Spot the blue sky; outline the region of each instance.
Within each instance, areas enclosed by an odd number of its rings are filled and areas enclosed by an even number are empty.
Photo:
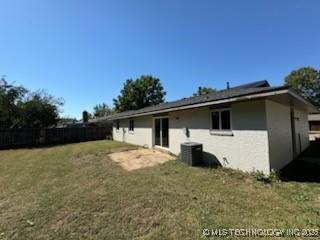
[[[63,115],[80,117],[83,109],[91,111],[95,104],[103,102],[112,105],[112,99],[117,96],[125,80],[129,78],[135,78],[143,74],[151,74],[160,78],[167,93],[166,100],[170,101],[191,95],[200,86],[207,86],[220,89],[225,87],[228,80],[231,86],[257,80],[266,79],[275,85],[282,84],[284,77],[293,69],[303,66],[320,67],[320,0],[258,0],[220,0],[192,0],[89,0],[0,0],[1,13],[0,18],[0,75],[6,75],[8,80],[21,84],[32,90],[45,89],[50,93],[65,100]]]

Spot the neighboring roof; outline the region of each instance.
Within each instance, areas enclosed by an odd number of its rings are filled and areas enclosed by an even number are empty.
[[[87,121],[90,123],[98,123],[108,121],[108,117],[106,116],[102,117],[101,117],[90,119]]]
[[[100,117],[87,120],[89,121],[87,122],[83,122],[82,120],[72,121],[67,122],[64,124],[75,125],[81,125],[93,123],[97,123],[106,122],[108,121],[107,116],[103,117]]]
[[[109,120],[113,120],[122,118],[131,117],[138,115],[155,114],[153,113],[161,111],[165,112],[172,111],[179,107],[188,106],[193,107],[191,106],[198,107],[196,105],[203,103],[208,103],[222,100],[229,99],[237,97],[246,96],[263,93],[273,92],[281,90],[288,90],[288,87],[282,86],[278,87],[265,87],[247,88],[243,87],[239,88],[238,87],[225,90],[218,91],[213,93],[183,99],[171,102],[164,103],[144,108],[136,110],[127,111],[115,114],[108,117]]]
[[[268,81],[266,80],[260,80],[262,81],[258,81],[245,84],[230,88],[231,89],[236,89],[251,88],[266,87],[270,87],[270,85]]]
[[[308,120],[311,121],[320,121],[320,114],[309,114],[308,116]]]

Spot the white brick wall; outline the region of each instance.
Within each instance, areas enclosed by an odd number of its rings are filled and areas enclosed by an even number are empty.
[[[299,136],[300,134],[301,146],[301,150],[304,151],[309,145],[309,136],[308,134],[309,130],[308,117],[308,113],[305,111],[299,109],[295,109],[295,115],[296,119],[295,123],[296,129],[296,140],[297,144],[296,144],[298,152],[299,154],[300,148]]]
[[[170,138],[170,150],[177,155],[180,151],[180,143],[187,141],[198,142],[203,144],[203,149],[206,153],[207,161],[214,159],[218,160],[223,166],[245,171],[260,170],[269,173],[268,148],[268,142],[265,118],[265,101],[249,101],[251,102],[235,103],[231,105],[232,113],[233,136],[221,136],[210,134],[210,111],[209,107],[201,108],[170,113],[170,130],[169,134]],[[182,129],[186,127],[189,128],[190,136],[188,139]]]
[[[292,139],[291,127],[290,112],[290,107],[273,101],[267,100],[266,103],[266,109],[267,123],[269,143],[270,167],[272,169],[280,169],[290,162],[293,158]]]
[[[267,100],[266,103],[267,120],[267,124],[269,143],[270,168],[279,170],[293,160],[293,154],[292,135],[290,115],[290,106],[282,104],[269,100]],[[301,141],[301,151],[305,150],[309,145],[308,126],[308,116],[307,112],[299,109],[295,108],[295,120],[296,142],[296,150],[299,155],[300,151],[300,139]]]
[[[113,136],[114,140],[119,141],[121,141],[129,143],[143,146],[148,147],[152,147],[152,117],[150,116],[144,116],[142,117],[134,118],[134,130],[133,132],[129,132],[129,119],[123,119],[119,120],[120,122],[120,126],[119,130],[116,129],[116,125],[114,122],[113,127]]]
[[[202,143],[207,161],[217,160],[224,166],[245,171],[260,170],[269,173],[268,136],[266,129],[265,100],[259,100],[257,101],[242,102],[232,104],[232,122],[233,128],[232,132],[233,136],[221,136],[213,135],[210,131],[210,108],[206,107],[180,111],[172,112],[168,114],[169,118],[169,150],[175,154],[179,154],[180,150],[180,143],[187,141],[192,141]],[[152,146],[152,129],[153,125],[151,116],[135,118],[135,129],[133,134],[128,133],[129,119],[120,120],[120,130],[113,129],[114,139],[118,141],[123,141],[134,144]],[[185,127],[189,128],[190,138],[185,135],[184,130]]]

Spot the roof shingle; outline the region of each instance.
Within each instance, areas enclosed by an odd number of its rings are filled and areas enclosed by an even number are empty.
[[[245,87],[244,84],[241,88],[241,86],[219,91],[213,93],[192,97],[170,102],[163,103],[156,105],[136,110],[127,111],[115,114],[108,117],[109,120],[115,120],[115,119],[128,117],[139,114],[144,114],[153,112],[158,111],[170,110],[172,108],[180,107],[184,106],[188,106],[201,103],[211,102],[237,97],[249,95],[253,94],[262,93],[280,90],[288,88],[283,86],[277,87]]]

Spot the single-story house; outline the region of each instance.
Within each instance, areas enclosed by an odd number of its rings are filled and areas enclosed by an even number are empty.
[[[197,142],[203,144],[204,158],[207,163],[218,162],[223,166],[246,171],[262,171],[268,175],[272,169],[281,169],[308,147],[309,143],[308,130],[308,113],[319,111],[314,106],[292,90],[285,86],[273,87],[266,81],[258,81],[209,94],[192,97],[135,110],[123,112],[112,115],[108,118],[114,121],[113,128],[113,140],[135,144],[147,147],[163,149],[177,155],[180,153],[180,144],[186,142]]]

